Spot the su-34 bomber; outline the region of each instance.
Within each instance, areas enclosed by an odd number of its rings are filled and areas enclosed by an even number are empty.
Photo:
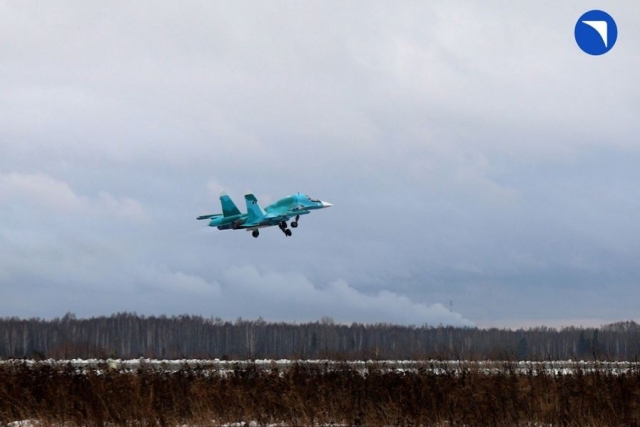
[[[300,216],[307,214],[314,210],[330,207],[332,204],[311,197],[305,194],[299,193],[281,199],[263,209],[253,194],[248,194],[244,196],[248,213],[242,213],[228,195],[224,193],[219,197],[222,207],[222,214],[212,214],[199,216],[196,220],[210,220],[209,226],[216,227],[220,230],[230,230],[244,229],[252,232],[252,236],[256,238],[259,236],[259,228],[278,226],[287,237],[292,236],[292,232],[287,221],[293,219],[290,223],[291,228],[297,228]]]

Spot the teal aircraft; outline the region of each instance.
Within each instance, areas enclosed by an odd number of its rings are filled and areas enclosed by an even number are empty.
[[[253,194],[245,194],[247,213],[241,213],[233,201],[227,194],[223,193],[220,197],[223,213],[199,216],[196,220],[210,220],[209,226],[216,227],[220,230],[237,229],[243,229],[252,231],[252,236],[256,239],[259,235],[259,229],[277,225],[288,238],[293,232],[288,227],[287,221],[293,218],[290,224],[292,228],[296,228],[301,215],[309,214],[313,210],[330,207],[332,204],[313,198],[301,193],[289,196],[279,200],[263,209]]]

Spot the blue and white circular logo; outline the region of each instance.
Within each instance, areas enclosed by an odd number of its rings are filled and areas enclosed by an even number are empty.
[[[574,33],[576,41],[580,48],[585,52],[591,55],[601,55],[608,52],[615,45],[618,33],[616,24],[612,17],[606,12],[599,10],[592,10],[583,14],[576,23]]]

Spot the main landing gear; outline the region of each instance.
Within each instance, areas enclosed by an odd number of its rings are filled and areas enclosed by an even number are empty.
[[[287,221],[283,221],[278,224],[278,226],[283,233],[284,233],[286,237],[288,237],[292,236],[292,230],[288,228]],[[299,215],[297,215],[294,220],[290,224],[292,228],[296,228],[298,227]],[[259,231],[258,229],[254,229],[253,231],[252,229],[252,236],[256,239],[259,235]]]
[[[279,225],[279,227],[287,237],[290,237],[292,235],[292,231],[288,228],[287,229],[287,225],[286,221],[282,221]],[[292,227],[294,227],[292,222]]]

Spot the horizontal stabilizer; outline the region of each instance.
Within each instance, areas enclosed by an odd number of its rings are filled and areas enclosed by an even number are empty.
[[[215,218],[221,216],[220,214],[212,214],[208,215],[204,215],[197,217],[197,220],[202,220]]]

